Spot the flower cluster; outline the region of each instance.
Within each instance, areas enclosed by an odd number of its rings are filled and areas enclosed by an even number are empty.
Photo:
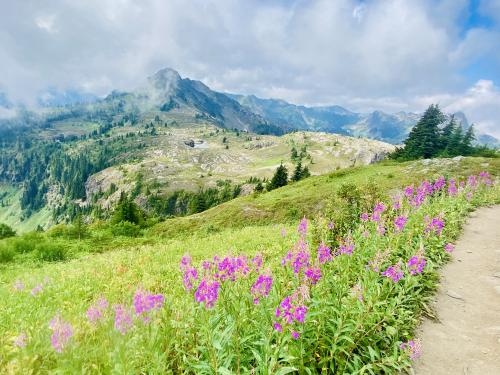
[[[271,275],[267,274],[260,274],[255,282],[251,288],[251,292],[253,299],[254,304],[258,304],[260,299],[260,298],[268,296],[273,283],[273,279]]]
[[[114,327],[124,336],[133,326],[132,314],[128,308],[122,304],[118,304],[113,306],[115,313]]]
[[[448,253],[449,253],[453,252],[454,248],[453,244],[449,243],[448,243],[444,246],[444,250]]]
[[[22,332],[21,334],[14,339],[14,345],[19,348],[23,348],[26,347],[28,339],[28,337],[26,333]]]
[[[408,260],[407,264],[409,271],[411,275],[414,275],[418,273],[422,273],[424,268],[426,264],[426,260],[423,256],[415,255]]]
[[[286,325],[291,326],[291,334],[294,339],[299,339],[299,334],[293,327],[294,323],[299,323],[303,324],[305,321],[305,317],[308,311],[305,301],[309,298],[309,291],[306,285],[303,285],[291,295],[284,298],[275,312],[275,316],[278,321],[274,321],[274,329],[279,332],[283,332],[283,326]]]
[[[420,357],[421,353],[421,344],[420,340],[416,339],[418,340],[409,340],[408,342],[404,342],[400,345],[400,349],[404,350],[409,356],[412,361],[413,361]]]
[[[339,247],[338,254],[343,254],[352,255],[355,245],[353,240],[351,236],[348,236],[340,242]]]
[[[71,324],[63,320],[58,313],[49,323],[49,328],[52,330],[51,343],[56,352],[61,353],[68,343],[70,339],[73,335],[73,329]]]
[[[201,281],[197,289],[194,294],[195,300],[199,303],[204,303],[206,308],[208,309],[213,307],[218,298],[218,294],[220,286],[220,282],[213,280],[208,280],[204,278]]]
[[[388,267],[383,273],[382,271],[382,275],[388,278],[392,279],[393,282],[396,283],[401,279],[402,279],[404,275],[400,263],[398,263]]]
[[[437,236],[441,235],[443,229],[445,224],[443,219],[439,217],[435,217],[431,219],[427,216],[424,219],[427,225],[424,231],[427,234],[434,232]]]
[[[96,322],[104,317],[104,314],[107,309],[109,305],[108,302],[104,297],[100,297],[94,304],[89,307],[86,313],[88,320],[92,323],[96,323]]]
[[[197,281],[198,279],[198,274],[196,268],[192,267],[191,263],[192,261],[191,257],[187,255],[186,255],[181,258],[180,268],[181,272],[183,272],[183,283],[186,290],[191,290],[193,287],[193,282]]]
[[[323,264],[332,260],[332,257],[331,250],[328,246],[323,243],[325,242],[321,242],[318,248],[317,253],[317,257],[320,264]]]
[[[164,296],[161,294],[152,294],[141,289],[138,289],[135,294],[133,298],[133,302],[134,308],[136,315],[140,315],[143,316],[144,321],[149,321],[149,316],[146,314],[153,310],[158,310],[162,308],[164,303]]]
[[[400,215],[401,216],[397,216],[394,221],[394,226],[396,227],[396,231],[398,232],[402,232],[407,222],[408,218],[408,217]]]

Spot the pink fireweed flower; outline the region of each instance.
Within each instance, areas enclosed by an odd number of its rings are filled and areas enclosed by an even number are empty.
[[[21,291],[25,289],[25,285],[24,284],[21,280],[18,279],[14,282],[13,287],[16,291]]]
[[[449,253],[453,252],[454,248],[453,244],[449,243],[448,243],[444,246],[444,250],[448,253]]]
[[[443,188],[446,184],[446,179],[442,176],[441,176],[434,182],[433,186],[433,190],[435,191],[439,191],[443,189]]]
[[[125,305],[115,305],[113,306],[115,313],[115,318],[114,325],[115,329],[119,331],[123,335],[125,335],[127,331],[131,329],[133,326],[132,316],[129,309],[124,306]]]
[[[400,262],[389,267],[383,272],[382,271],[382,275],[388,278],[392,279],[393,282],[396,283],[402,278],[403,278],[403,271],[402,273]]]
[[[467,179],[467,184],[470,188],[475,189],[477,186],[477,177],[474,175],[469,175]]]
[[[317,255],[318,260],[320,264],[323,264],[332,260],[332,257],[330,248],[322,242],[321,242],[318,248]]]
[[[305,305],[305,301],[309,299],[309,288],[305,283],[291,295],[283,299],[276,310],[275,317],[281,320],[281,322],[274,322],[274,326],[277,331],[282,332],[283,328],[282,324],[285,325],[289,325],[291,329],[295,323],[303,324],[308,310],[307,306]]]
[[[360,215],[360,219],[364,222],[368,221],[369,220],[369,216],[368,213],[364,212]]]
[[[283,330],[283,328],[281,324],[277,322],[273,322],[275,323],[273,325],[275,330],[281,333]]]
[[[26,333],[24,332],[22,332],[21,334],[14,339],[14,346],[18,347],[19,348],[23,348],[27,346],[28,337]]]
[[[381,236],[383,236],[385,234],[386,230],[385,225],[384,227],[383,223],[379,223],[377,226],[377,233]]]
[[[406,216],[399,216],[395,218],[394,223],[397,232],[399,232],[403,231],[408,219]]]
[[[218,281],[211,281],[204,278],[200,283],[194,295],[195,299],[198,303],[204,303],[206,309],[212,308],[218,299],[218,295],[220,284]]]
[[[145,321],[149,321],[149,317],[146,314],[154,310],[158,310],[162,308],[164,303],[164,296],[161,294],[152,294],[146,291],[138,289],[135,294],[133,298],[133,304],[136,315],[142,315]]]
[[[49,323],[49,328],[52,330],[51,343],[56,352],[61,353],[68,343],[70,339],[73,335],[73,329],[70,323],[64,321],[58,313]]]
[[[291,334],[293,339],[298,340],[300,336],[300,334],[296,331],[292,331],[292,333]]]
[[[392,199],[392,209],[395,211],[399,210],[401,208],[401,204],[402,204],[401,200],[399,196],[393,196]]]
[[[259,273],[262,266],[263,260],[263,259],[262,255],[258,254],[252,259],[252,263],[254,267],[254,271],[258,273],[258,271]]]
[[[105,312],[109,305],[108,302],[104,297],[100,297],[94,304],[89,307],[86,313],[88,319],[91,323],[95,323],[99,320],[103,318]]]
[[[327,228],[330,230],[333,230],[335,226],[334,222],[332,221],[331,221],[327,224]]]
[[[411,198],[413,196],[414,192],[414,187],[412,185],[408,185],[410,186],[405,187],[404,191],[404,195],[408,198]]]
[[[381,215],[386,209],[385,205],[381,202],[378,202],[375,206],[373,210],[373,212],[371,216],[371,221],[375,222],[379,222],[381,218]]]
[[[457,190],[456,183],[454,179],[450,179],[448,182],[448,194],[451,196],[455,196],[457,194]]]
[[[260,298],[267,297],[269,293],[272,286],[273,280],[272,276],[268,274],[261,274],[254,283],[251,288],[251,293],[254,299],[254,304],[259,304]]]
[[[472,192],[467,192],[466,195],[466,200],[469,201],[472,199]]]
[[[420,357],[421,353],[421,343],[418,339],[416,340],[410,340],[407,342],[405,342],[400,345],[400,349],[404,350],[409,356],[412,361],[413,361]]]
[[[39,294],[43,291],[43,286],[42,284],[38,284],[38,285],[34,287],[31,291],[32,296],[36,297]]]
[[[193,288],[193,283],[198,280],[198,274],[197,269],[192,266],[192,259],[188,254],[182,257],[180,264],[180,269],[183,274],[183,282],[185,289],[189,291]],[[208,270],[211,266],[210,262],[205,261],[203,264],[203,269]]]
[[[432,232],[439,236],[441,235],[443,229],[445,224],[443,220],[439,217],[435,217],[431,219],[430,219],[426,215],[425,220],[427,223],[427,225],[424,231],[426,234],[430,234]]]
[[[355,245],[353,240],[352,237],[348,236],[348,237],[342,240],[340,244],[338,252],[339,254],[343,254],[352,255]]]
[[[385,252],[377,252],[372,260],[369,261],[366,267],[371,270],[377,273],[380,271],[380,268],[383,263],[387,260],[390,255],[390,253],[387,249]]]
[[[321,271],[319,267],[308,267],[305,272],[305,276],[310,280],[312,285],[316,284],[320,279],[321,277]]]
[[[414,275],[418,273],[422,273],[424,268],[426,264],[426,259],[422,256],[414,255],[408,260],[407,264],[409,271],[411,275]]]
[[[308,224],[307,219],[304,217],[300,222],[297,229],[298,233],[302,235],[302,236],[306,236],[307,232],[307,228]]]
[[[491,177],[489,173],[485,171],[481,172],[480,172],[479,176],[481,180],[481,181],[484,185],[489,186],[492,184]]]

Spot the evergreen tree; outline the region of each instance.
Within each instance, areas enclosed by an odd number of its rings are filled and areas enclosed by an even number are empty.
[[[143,223],[144,218],[144,214],[136,204],[122,191],[120,198],[112,216],[111,221],[113,224],[117,224],[121,222],[127,222],[140,225]]]
[[[12,228],[5,224],[1,223],[0,224],[0,239],[2,239],[15,236],[16,234],[16,233]]]
[[[440,149],[439,126],[444,122],[445,118],[438,105],[430,105],[418,123],[414,126],[405,142],[405,147],[403,153],[402,152],[404,158],[412,159],[421,158],[430,158],[437,155]]]
[[[463,131],[461,126],[456,126],[452,134],[446,150],[446,153],[450,156],[456,156],[462,154],[463,135]]]
[[[308,168],[308,166],[305,166],[302,171],[302,175],[301,177],[302,179],[310,177],[310,172]]]
[[[254,189],[254,191],[257,193],[261,193],[263,190],[264,189],[262,184],[259,180]]]
[[[300,158],[297,163],[292,177],[292,181],[299,181],[302,177],[302,164]]]
[[[288,171],[286,167],[281,163],[279,167],[276,170],[274,175],[269,183],[268,182],[267,189],[270,191],[283,186],[287,185],[288,181]]]
[[[291,152],[291,160],[294,161],[298,158],[298,153],[295,147],[292,147]]]
[[[468,129],[464,136],[462,140],[462,144],[461,146],[463,155],[470,155],[472,154],[474,150],[473,143],[475,139],[474,129],[472,124]]]
[[[450,143],[452,135],[454,132],[457,125],[455,119],[454,115],[452,115],[449,122],[445,125],[441,131],[440,139],[441,141],[441,145],[440,146],[442,150],[446,150],[448,146]]]

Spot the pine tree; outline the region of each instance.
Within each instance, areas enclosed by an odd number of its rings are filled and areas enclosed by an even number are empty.
[[[464,155],[471,155],[473,152],[474,146],[473,148],[473,143],[475,139],[474,129],[473,128],[473,123],[468,129],[463,138],[461,147],[463,156]]]
[[[446,153],[450,156],[456,156],[462,154],[463,131],[461,126],[456,126],[452,134],[446,150]]]
[[[257,193],[261,193],[263,190],[264,189],[262,184],[259,180],[254,189],[254,191]]]
[[[437,155],[440,149],[439,126],[444,122],[445,118],[438,105],[430,105],[418,123],[414,126],[405,142],[405,147],[403,153],[403,157],[408,159],[425,158],[430,158]]]
[[[440,146],[443,151],[447,148],[451,140],[452,135],[454,132],[457,125],[455,119],[454,115],[452,115],[449,122],[442,128],[440,138],[441,142]]]
[[[288,181],[288,171],[286,167],[281,163],[279,167],[276,170],[274,175],[271,180],[267,186],[268,191],[287,185]]]
[[[293,175],[291,179],[293,181],[299,181],[302,177],[302,164],[300,159],[299,159],[296,165],[296,167],[294,171]]]
[[[302,175],[301,177],[302,179],[310,177],[310,172],[308,168],[308,166],[305,166],[302,171]]]

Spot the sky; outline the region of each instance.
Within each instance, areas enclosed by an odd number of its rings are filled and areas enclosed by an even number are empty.
[[[0,0],[0,90],[13,102],[35,103],[37,97],[50,88],[60,90],[75,89],[103,96],[114,89],[131,90],[142,85],[147,76],[164,67],[176,69],[184,77],[201,80],[215,90],[283,99],[296,104],[317,105],[334,104],[365,113],[376,109],[389,112],[408,111],[420,112],[432,103],[438,103],[446,111],[463,111],[480,130],[500,137],[500,0],[145,0],[28,0],[20,1]]]

